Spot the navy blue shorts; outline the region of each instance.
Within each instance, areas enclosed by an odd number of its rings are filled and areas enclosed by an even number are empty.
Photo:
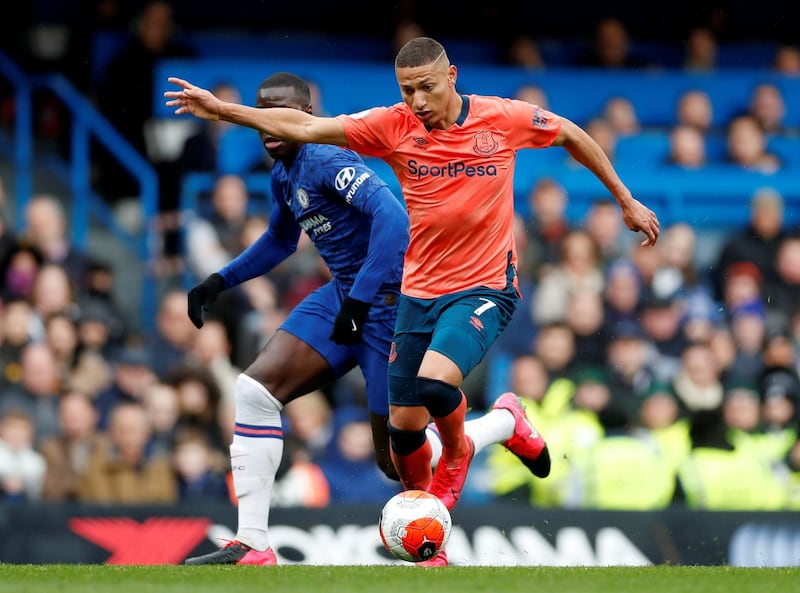
[[[388,394],[387,375],[388,359],[398,306],[398,295],[393,293],[379,296],[371,307],[369,316],[364,328],[362,341],[354,345],[339,345],[329,339],[335,318],[342,302],[349,292],[349,288],[334,280],[313,292],[292,310],[280,328],[307,343],[328,361],[338,379],[356,366],[360,367],[365,379],[369,412],[381,415],[388,415]]]
[[[519,295],[514,285],[510,283],[504,290],[497,290],[481,287],[447,295],[433,299],[420,299],[401,295],[396,328],[389,360],[389,404],[400,406],[416,406],[423,405],[416,392],[415,380],[424,355],[427,350],[433,350],[447,357],[457,365],[465,378],[479,364],[492,344],[508,325],[519,301]]]

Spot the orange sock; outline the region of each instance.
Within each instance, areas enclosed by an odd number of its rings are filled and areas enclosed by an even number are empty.
[[[432,452],[430,443],[426,440],[422,446],[415,451],[407,455],[399,455],[390,447],[391,457],[403,485],[404,489],[409,490],[413,489],[426,490],[432,479],[432,471],[431,466]]]
[[[433,418],[439,433],[442,444],[442,458],[457,459],[468,454],[469,451],[466,439],[464,426],[466,413],[467,403],[466,398],[462,392],[462,397],[461,402],[455,410],[446,416],[438,417]]]

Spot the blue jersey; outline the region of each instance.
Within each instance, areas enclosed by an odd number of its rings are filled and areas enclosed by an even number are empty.
[[[399,292],[404,254],[408,244],[408,217],[402,204],[391,192],[386,184],[351,150],[328,145],[306,144],[301,147],[293,163],[288,167],[276,160],[272,173],[273,206],[267,231],[252,245],[220,271],[227,288],[267,272],[296,250],[300,230],[305,231],[314,243],[336,281],[349,287],[349,296],[371,303],[378,294]]]

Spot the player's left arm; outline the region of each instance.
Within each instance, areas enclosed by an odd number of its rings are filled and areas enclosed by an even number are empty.
[[[562,117],[560,129],[552,145],[564,147],[575,160],[589,169],[607,188],[620,206],[624,222],[630,230],[643,232],[647,238],[641,242],[643,246],[655,245],[660,231],[660,224],[654,212],[635,199],[618,175],[608,157],[596,141],[584,130],[573,122]]]
[[[354,200],[352,205],[369,216],[371,222],[367,258],[356,276],[350,293],[351,297],[362,301],[371,302],[383,282],[392,271],[401,267],[409,239],[409,223],[407,214],[402,204],[386,185],[381,185],[363,199]]]

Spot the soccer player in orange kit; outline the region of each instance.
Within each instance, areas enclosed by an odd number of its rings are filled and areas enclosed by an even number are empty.
[[[633,197],[598,144],[581,128],[569,120],[526,102],[496,97],[460,94],[456,89],[457,71],[439,42],[421,36],[408,42],[396,55],[395,70],[403,102],[350,115],[320,118],[295,109],[259,109],[221,101],[208,91],[179,78],[168,78],[182,90],[166,91],[167,105],[204,119],[222,119],[288,140],[346,146],[357,152],[381,158],[391,166],[400,183],[410,220],[410,242],[404,261],[400,303],[389,365],[390,441],[392,457],[405,488],[428,489],[452,509],[460,495],[475,448],[464,430],[466,399],[459,387],[509,322],[520,298],[517,289],[516,256],[512,231],[514,160],[518,149],[563,146],[573,158],[593,172],[617,201],[627,228],[644,234],[643,246],[655,245],[661,228],[655,213]],[[550,460],[541,437],[533,428],[529,439],[503,443],[537,475],[548,475]],[[441,460],[433,471],[425,429],[432,417],[443,445]],[[502,396],[493,406],[507,409],[515,405]]]

